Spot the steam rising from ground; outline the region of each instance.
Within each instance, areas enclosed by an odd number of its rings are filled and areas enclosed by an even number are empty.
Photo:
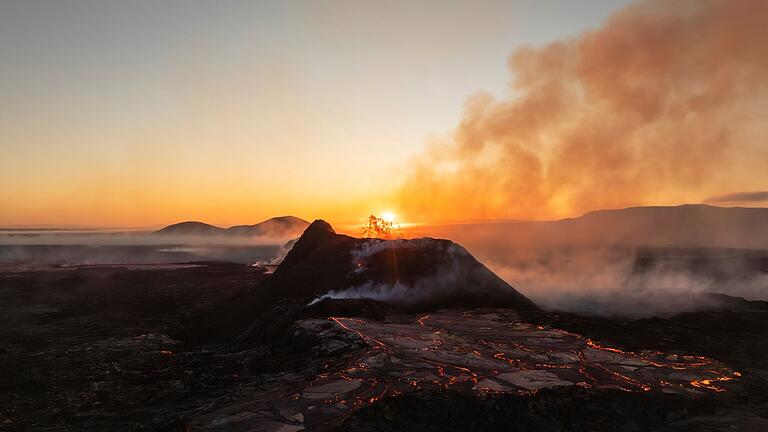
[[[290,237],[265,236],[189,235],[166,235],[162,236],[154,235],[148,232],[128,231],[103,232],[95,231],[85,231],[74,233],[64,231],[55,233],[39,232],[17,232],[11,233],[7,232],[0,232],[0,245],[82,245],[105,246],[170,245],[225,245],[238,246],[271,245],[281,244],[288,241]]]
[[[744,251],[724,250],[678,250],[617,248],[599,249],[595,248],[577,251],[557,250],[511,256],[497,255],[487,261],[487,265],[499,275],[544,308],[611,316],[634,317],[664,316],[721,306],[722,298],[706,294],[717,293],[754,300],[768,300],[768,268],[756,269],[754,263],[760,260],[767,262],[768,254],[754,255]]]
[[[0,264],[51,265],[84,265],[177,263],[195,261],[226,261],[242,263],[270,263],[282,259],[289,248],[285,238],[265,237],[209,236],[158,236],[143,232],[49,232],[35,232],[28,230],[23,232],[12,233],[6,231],[0,235]]]
[[[428,304],[451,298],[474,290],[467,283],[478,272],[487,270],[479,266],[468,265],[469,255],[465,249],[455,244],[430,238],[421,238],[409,240],[391,240],[385,241],[373,240],[363,243],[361,247],[351,251],[353,272],[366,271],[366,259],[383,251],[391,251],[396,257],[403,248],[419,250],[428,254],[440,251],[440,260],[431,262],[434,268],[428,266],[419,278],[405,282],[399,279],[393,283],[386,283],[378,281],[367,281],[359,285],[329,292],[318,299],[329,298],[341,299],[350,298],[369,298],[399,305],[410,306],[417,304]],[[497,289],[504,289],[501,282]]]
[[[541,47],[520,49],[511,55],[508,65],[514,77],[511,96],[499,101],[488,95],[478,95],[467,101],[464,118],[449,141],[436,143],[414,163],[400,192],[401,208],[414,217],[433,219],[544,218],[577,214],[594,209],[653,203],[700,202],[709,196],[753,188],[768,181],[768,173],[763,166],[768,157],[766,113],[768,109],[768,44],[764,29],[768,18],[768,2],[761,0],[662,0],[640,2],[613,15],[600,29]]]
[[[459,277],[455,266],[445,265],[428,276],[420,279],[412,285],[406,284],[398,281],[393,284],[369,281],[360,285],[341,290],[332,291],[315,300],[316,301],[326,298],[340,299],[355,298],[368,298],[392,303],[408,305],[426,301],[438,295],[445,295],[450,292],[457,290]],[[401,239],[384,241],[372,240],[363,243],[361,247],[351,251],[352,264],[356,267],[356,271],[364,270],[363,263],[366,258],[383,251],[390,250],[397,255],[397,250],[409,244],[413,247],[438,247],[435,241],[429,238],[421,238],[406,241]],[[457,254],[466,254],[465,250],[451,245],[446,251],[449,257],[455,262]]]
[[[670,315],[725,306],[726,298],[709,294],[723,294],[754,300],[768,300],[768,251],[704,246],[687,247],[575,244],[564,241],[554,244],[516,236],[522,232],[530,234],[532,228],[516,231],[517,224],[499,224],[490,227],[466,225],[449,229],[437,227],[432,233],[438,236],[450,238],[464,245],[475,257],[508,283],[545,309],[611,316],[638,318]],[[410,284],[399,281],[392,284],[368,282],[326,294],[323,298],[368,298],[404,305],[434,301],[442,296],[448,296],[460,289],[471,293],[472,287],[462,283],[458,266],[446,265]],[[352,263],[365,262],[366,258],[387,248],[397,249],[404,243],[400,240],[386,242],[370,242],[352,253]],[[466,253],[462,248],[456,248],[451,254]],[[434,240],[423,238],[409,242],[429,242]]]

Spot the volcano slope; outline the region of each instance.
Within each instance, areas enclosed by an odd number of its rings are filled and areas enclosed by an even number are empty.
[[[521,310],[535,311],[539,309],[534,303],[497,276],[473,257],[462,247],[451,241],[428,238],[401,240],[363,239],[337,234],[327,222],[316,219],[293,245],[274,273],[263,282],[257,290],[249,290],[196,317],[188,322],[188,333],[195,343],[230,343],[249,327],[255,316],[266,311],[280,299],[302,299],[307,302],[323,298],[365,298],[376,299],[410,312],[418,312],[455,307],[505,307]]]
[[[275,272],[271,285],[285,296],[316,296],[336,298],[374,298],[413,311],[453,307],[506,307],[522,310],[538,310],[537,306],[480,263],[462,247],[448,240],[425,238],[410,240],[361,239],[337,234],[326,221],[315,220],[296,243]]]

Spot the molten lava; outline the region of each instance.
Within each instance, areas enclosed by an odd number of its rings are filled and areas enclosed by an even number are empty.
[[[384,212],[381,217],[379,217],[372,215],[369,216],[367,224],[362,227],[362,236],[366,238],[389,239],[397,236],[399,232],[399,226],[396,222],[396,218],[394,214],[390,212]]]
[[[222,420],[241,425],[244,430],[266,430],[278,426],[305,424],[325,424],[342,421],[354,411],[383,399],[420,390],[450,391],[478,395],[497,393],[530,397],[543,388],[568,387],[643,393],[667,393],[688,396],[722,392],[737,388],[740,373],[711,358],[654,351],[631,352],[604,345],[574,333],[519,321],[515,311],[507,309],[473,311],[445,310],[423,315],[391,315],[386,322],[344,317],[296,321],[297,331],[307,331],[323,340],[319,348],[333,357],[317,375],[279,374],[264,383],[249,401],[238,403],[212,414],[208,425],[217,427]]]
[[[355,393],[353,406],[371,398],[379,398],[423,388],[453,388],[466,391],[528,394],[547,387],[576,386],[639,392],[658,391],[668,393],[694,394],[703,391],[725,392],[721,384],[739,377],[739,373],[712,359],[696,356],[681,356],[654,351],[630,352],[602,345],[576,334],[506,319],[499,313],[478,314],[448,311],[417,317],[414,322],[383,323],[354,318],[329,318],[336,324],[366,341],[372,347],[352,364],[335,376],[328,376],[326,380],[343,379],[361,382]]]

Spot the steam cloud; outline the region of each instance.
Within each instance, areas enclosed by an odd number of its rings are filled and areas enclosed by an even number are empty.
[[[482,288],[468,285],[468,276],[480,269],[467,266],[468,252],[461,247],[451,244],[446,245],[431,238],[420,238],[410,240],[368,241],[356,249],[351,251],[352,265],[359,264],[369,257],[385,250],[396,250],[404,248],[413,248],[426,251],[444,250],[446,260],[414,280],[407,282],[399,280],[392,284],[369,280],[361,284],[338,290],[331,291],[317,298],[314,302],[327,298],[341,299],[354,298],[368,298],[406,306],[410,306],[421,303],[426,304],[437,302]],[[363,264],[354,271],[365,271],[365,265]]]
[[[582,213],[594,209],[653,203],[693,202],[729,190],[746,190],[768,180],[768,172],[761,166],[768,158],[766,113],[768,109],[768,40],[765,36],[765,24],[768,20],[768,2],[761,0],[663,0],[639,2],[616,13],[599,29],[541,47],[518,49],[507,61],[514,78],[510,97],[499,101],[484,93],[473,97],[466,103],[464,117],[450,140],[433,144],[428,151],[415,159],[399,192],[401,207],[414,217],[438,219],[497,218],[549,218]]]
[[[359,298],[365,298],[408,305],[432,299],[441,295],[448,295],[456,290],[460,286],[458,282],[460,278],[456,270],[456,266],[443,266],[431,275],[421,278],[412,285],[406,284],[399,281],[393,284],[368,281],[360,285],[338,290],[331,291],[314,300],[313,303],[326,298],[338,299]],[[404,247],[407,243],[401,239],[385,241],[369,241],[364,243],[358,248],[351,251],[352,263],[356,263],[384,250],[394,250]],[[435,244],[434,240],[430,238],[407,240],[411,245],[429,248]],[[457,255],[467,253],[452,246],[447,251],[450,257],[455,259]]]
[[[664,251],[642,251],[633,248],[599,247],[576,250],[561,248],[520,252],[493,250],[493,246],[482,244],[477,246],[477,255],[497,274],[545,309],[609,316],[636,318],[674,315],[679,313],[716,308],[724,305],[724,298],[707,294],[721,293],[753,300],[768,300],[768,273],[750,268],[756,256],[742,255],[745,251],[727,250],[698,250],[687,256],[685,250],[673,250],[674,257],[664,256]],[[459,287],[471,292],[472,287],[463,285],[455,267],[444,267],[432,275],[426,276],[411,284],[399,282],[388,284],[369,281],[357,286],[330,292],[313,300],[312,304],[324,299],[368,298],[403,305],[429,302],[437,298],[455,293]],[[697,268],[697,262],[707,259],[706,269]],[[355,253],[364,257],[368,251],[362,248]],[[652,259],[647,265],[642,264],[645,259]]]
[[[718,223],[706,224],[699,217],[697,226],[707,235],[699,235],[696,242],[685,242],[696,232],[662,236],[667,242],[655,242],[653,236],[653,226],[628,223],[626,218],[601,219],[593,224],[575,224],[568,221],[484,224],[467,224],[424,228],[427,235],[449,238],[464,246],[475,257],[500,277],[543,308],[581,313],[635,318],[673,315],[677,313],[723,306],[727,303],[723,297],[708,295],[715,293],[755,300],[768,300],[768,249],[744,246],[743,238],[729,229],[745,221],[739,218],[723,218],[718,215]],[[617,224],[630,229],[635,236],[628,238],[613,235]],[[746,223],[745,232],[753,230],[757,225]],[[658,218],[657,225],[670,224]],[[692,218],[681,219],[690,223]]]
[[[700,250],[686,257],[685,251],[677,251],[678,257],[650,257],[651,251],[641,252],[635,249],[604,249],[596,248],[575,252],[564,250],[520,256],[511,261],[498,256],[487,261],[489,267],[544,308],[581,313],[636,318],[671,315],[723,306],[724,298],[707,295],[715,293],[755,300],[768,300],[768,273],[750,268],[754,258],[739,255],[736,251],[721,251],[722,255],[711,257]],[[706,269],[697,268],[696,262],[711,258]],[[656,258],[643,267],[643,259]]]

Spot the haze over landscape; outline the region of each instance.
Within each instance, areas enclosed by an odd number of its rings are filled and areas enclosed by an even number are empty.
[[[406,1],[125,1],[0,1],[0,201],[0,430],[325,431],[768,431],[768,119],[768,2],[762,0]]]

